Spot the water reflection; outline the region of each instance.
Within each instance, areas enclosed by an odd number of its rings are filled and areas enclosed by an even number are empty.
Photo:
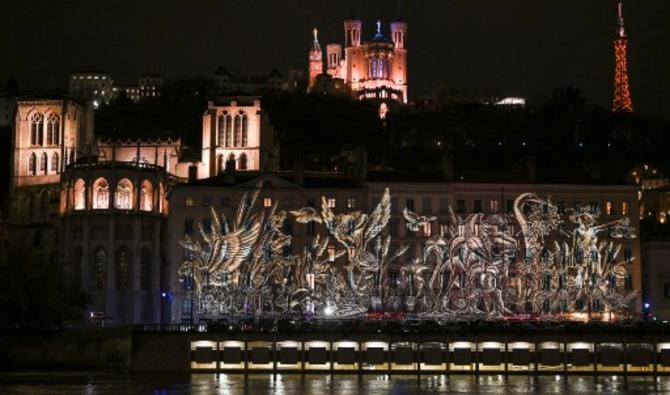
[[[359,377],[355,375],[290,375],[282,374],[274,375],[260,374],[247,376],[236,374],[151,375],[112,374],[77,372],[55,373],[0,373],[0,394],[91,394],[147,394],[162,395],[185,394],[208,394],[243,395],[270,394],[280,395],[293,394],[307,395],[396,394],[563,394],[640,394],[667,393],[670,389],[670,378],[633,377],[609,376],[598,377],[586,376],[521,376],[483,375],[479,377],[465,375],[461,376],[427,375],[418,379],[412,375],[369,375]]]

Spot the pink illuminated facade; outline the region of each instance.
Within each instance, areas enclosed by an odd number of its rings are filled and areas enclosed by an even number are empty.
[[[318,82],[316,78],[320,75],[325,75],[337,85],[337,80],[342,81],[346,91],[356,98],[363,100],[367,99],[385,101],[407,102],[407,51],[406,46],[407,24],[401,21],[395,21],[390,24],[390,39],[383,34],[381,21],[377,21],[375,33],[369,41],[362,41],[362,21],[353,19],[344,21],[345,46],[335,43],[326,44],[326,63],[323,62],[323,54],[317,38],[315,28],[314,41],[309,53],[309,86],[312,91]]]

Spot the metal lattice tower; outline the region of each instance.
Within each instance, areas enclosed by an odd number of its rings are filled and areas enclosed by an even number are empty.
[[[627,49],[628,39],[625,31],[623,15],[623,0],[618,0],[618,28],[616,36],[614,40],[615,69],[614,78],[614,92],[612,112],[633,112],[633,106],[630,91],[627,62]]]

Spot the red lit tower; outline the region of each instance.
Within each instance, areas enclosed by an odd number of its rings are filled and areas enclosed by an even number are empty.
[[[623,0],[618,0],[618,30],[614,42],[615,66],[614,83],[613,112],[633,112],[633,107],[629,85],[627,65],[627,44],[628,40],[625,32],[623,16]]]
[[[309,89],[313,88],[317,76],[323,73],[323,57],[321,47],[318,40],[318,31],[315,27],[313,30],[313,43],[311,48],[309,52]]]

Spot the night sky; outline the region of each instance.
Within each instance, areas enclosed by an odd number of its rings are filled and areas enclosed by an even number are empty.
[[[171,78],[198,74],[210,75],[220,63],[232,72],[265,73],[274,67],[284,71],[290,68],[305,68],[312,26],[320,28],[322,46],[333,38],[342,43],[342,21],[353,13],[364,22],[364,38],[372,36],[375,19],[380,18],[387,30],[389,20],[395,18],[396,0],[215,0],[125,0],[93,1],[0,0],[0,82],[16,76],[24,90],[51,92],[64,89],[69,71],[85,69],[98,69],[111,72],[117,82],[129,84],[140,73],[159,73]],[[401,17],[409,23],[408,48],[411,98],[429,95],[439,86],[454,87],[474,92],[525,96],[537,103],[547,98],[554,88],[568,85],[582,88],[589,102],[604,106],[610,105],[613,74],[612,38],[616,28],[616,0],[403,0]],[[628,0],[625,4],[626,25],[629,36],[629,59],[632,93],[637,113],[670,118],[670,0]]]

